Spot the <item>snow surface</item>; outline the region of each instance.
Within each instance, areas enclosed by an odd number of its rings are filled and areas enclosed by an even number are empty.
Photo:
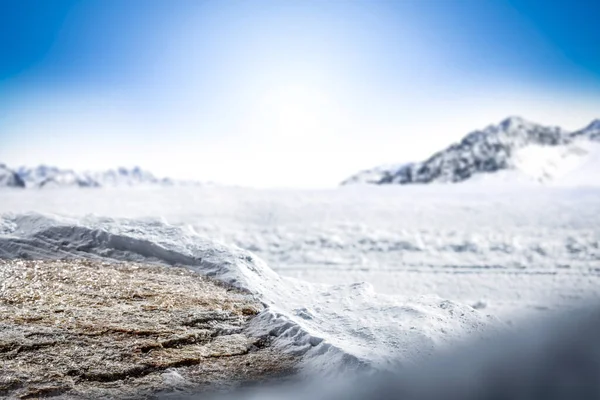
[[[569,309],[600,296],[600,188],[454,186],[353,186],[321,191],[261,190],[234,188],[162,188],[0,192],[0,257],[31,256],[56,257],[78,255],[185,265],[250,290],[269,305],[269,311],[255,320],[254,330],[278,335],[278,344],[290,351],[300,352],[313,367],[366,365],[386,366],[398,360],[409,363],[468,336],[487,336],[488,328],[500,325],[487,313],[514,322],[542,311]]]
[[[568,186],[581,186],[585,185],[592,186],[600,186],[600,141],[595,142],[582,142],[578,143],[579,150],[581,155],[576,161],[576,165],[569,168],[565,168],[562,172],[561,176],[553,180],[553,185]],[[598,138],[600,138],[600,128],[598,131]]]
[[[586,140],[579,140],[565,146],[527,146],[516,151],[513,157],[513,161],[517,171],[533,180],[548,184],[577,186],[584,185],[600,185],[598,165],[600,167],[600,143]]]

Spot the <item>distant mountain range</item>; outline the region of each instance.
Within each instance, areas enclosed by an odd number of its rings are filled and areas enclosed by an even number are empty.
[[[25,187],[25,183],[21,177],[15,172],[10,169],[4,164],[0,163],[0,187]]]
[[[409,163],[388,167],[378,167],[360,172],[345,180],[342,184],[401,184],[457,183],[473,180],[500,178],[504,181],[524,180],[546,183],[550,182],[600,185],[600,120],[595,120],[586,127],[575,132],[569,132],[557,127],[545,126],[530,122],[518,117],[510,117],[495,125],[470,133],[458,142],[420,162]]]
[[[521,181],[581,185],[600,185],[600,119],[595,120],[584,128],[572,133],[555,126],[545,126],[527,121],[518,117],[510,117],[497,124],[469,133],[460,141],[434,154],[424,161],[376,167],[356,174],[343,181],[342,185],[355,184],[401,184],[454,183],[483,180],[509,182]],[[110,187],[203,185],[199,182],[175,180],[168,178],[158,178],[151,173],[140,168],[120,168],[96,172],[81,172],[42,165],[33,168],[23,167],[13,170],[0,163],[0,187],[42,188],[61,187],[79,187],[83,188]]]
[[[120,168],[103,171],[78,172],[68,169],[62,169],[55,167],[42,165],[35,167],[20,167],[15,170],[11,170],[5,164],[0,164],[0,187],[41,188],[74,187],[86,188],[109,187],[158,186],[191,185],[202,185],[198,182],[177,180],[166,178],[158,178],[151,173],[138,167],[130,168]]]

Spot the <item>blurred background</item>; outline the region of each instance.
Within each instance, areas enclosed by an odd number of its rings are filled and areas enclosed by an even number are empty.
[[[576,130],[598,116],[600,105],[600,30],[597,26],[600,4],[594,2],[558,0],[550,2],[528,0],[324,1],[155,1],[3,0],[0,4],[0,160],[11,166],[46,164],[75,169],[100,169],[139,165],[159,175],[248,186],[333,187],[350,174],[373,165],[421,160],[471,131],[518,114],[533,121]]]

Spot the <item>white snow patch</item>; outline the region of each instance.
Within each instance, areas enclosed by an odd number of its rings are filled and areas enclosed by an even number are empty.
[[[566,170],[559,179],[556,179],[553,183],[558,186],[600,186],[600,142],[581,142],[579,145],[582,150],[582,156],[577,161],[576,167]]]
[[[517,150],[513,160],[515,168],[526,175],[540,182],[550,182],[555,181],[574,171],[584,163],[589,153],[588,149],[593,143],[585,143],[581,142],[562,146],[551,146],[531,145]]]

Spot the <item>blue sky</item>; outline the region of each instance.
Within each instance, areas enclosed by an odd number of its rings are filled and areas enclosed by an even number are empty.
[[[591,1],[475,0],[197,1],[109,0],[87,1],[3,0],[0,5],[0,160],[12,166],[44,163],[81,169],[140,165],[159,174],[256,186],[332,186],[357,170],[379,164],[421,159],[467,133],[511,115],[520,115],[531,120],[575,129],[600,116],[600,30],[597,26],[600,4]]]

